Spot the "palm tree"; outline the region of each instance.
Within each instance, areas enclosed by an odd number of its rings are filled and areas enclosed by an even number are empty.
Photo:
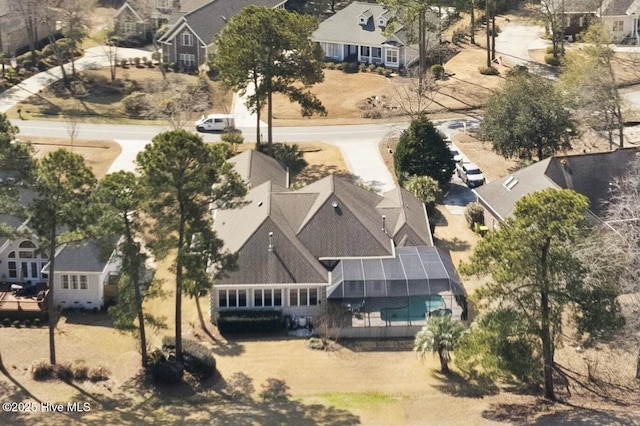
[[[442,373],[447,374],[449,370],[448,364],[451,359],[450,353],[453,352],[456,343],[458,339],[464,331],[463,325],[459,322],[452,321],[451,316],[430,317],[427,324],[417,333],[414,344],[414,350],[419,353],[423,358],[427,352],[437,353],[440,361]]]

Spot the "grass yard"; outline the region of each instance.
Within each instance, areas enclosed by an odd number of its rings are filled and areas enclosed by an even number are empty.
[[[158,68],[138,68],[132,66],[126,69],[118,67],[116,76],[118,81],[113,85],[110,80],[110,69],[106,67],[83,72],[84,88],[92,96],[80,97],[74,97],[57,82],[12,108],[7,113],[8,117],[14,119],[21,116],[25,119],[39,119],[67,120],[72,118],[76,120],[103,123],[132,124],[165,124],[161,121],[134,119],[126,115],[122,99],[133,91],[145,91],[145,83],[162,80],[162,74]],[[209,81],[212,93],[211,99],[212,107],[208,113],[229,113],[233,93],[223,88],[222,83]],[[168,72],[167,79],[181,79],[186,83],[191,83],[197,81],[197,76]]]

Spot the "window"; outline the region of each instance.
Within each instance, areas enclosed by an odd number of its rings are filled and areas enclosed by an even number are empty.
[[[18,256],[19,258],[24,259],[29,259],[34,257],[34,255],[32,251],[19,251]]]
[[[219,290],[218,297],[218,306],[222,308],[227,307],[247,307],[247,290],[237,290],[233,289],[231,290]]]
[[[368,20],[365,16],[360,16],[359,19],[359,24],[362,25],[366,25],[366,24]]]
[[[182,46],[192,46],[193,44],[193,37],[191,33],[185,32],[181,34],[181,42]]]
[[[370,50],[369,46],[360,46],[360,56],[370,57]]]
[[[264,306],[263,301],[263,290],[254,290],[254,306],[256,307],[260,307]]]
[[[8,263],[9,277],[12,278],[17,278],[17,263],[14,261],[9,261]]]
[[[379,18],[378,23],[379,26],[381,27],[385,27],[386,25],[386,19],[384,18]]]
[[[298,289],[290,289],[290,297],[289,301],[291,306],[314,306],[318,305],[318,288],[302,288]]]
[[[195,55],[193,54],[181,54],[180,53],[179,58],[180,63],[184,66],[195,66],[196,64],[195,59]]]
[[[613,24],[613,28],[612,30],[614,33],[621,32],[624,30],[624,21],[615,21]]]
[[[374,58],[381,58],[382,56],[382,48],[377,47],[373,47],[371,50],[371,56]]]
[[[71,287],[73,290],[77,290],[78,288],[78,278],[76,275],[72,275],[71,278]]]
[[[22,279],[28,278],[28,263],[26,262],[21,262],[21,269]]]
[[[126,35],[131,35],[136,34],[136,23],[134,22],[123,22],[123,33]]]
[[[15,258],[16,256],[16,255],[15,251],[13,251],[9,253],[8,257],[11,258]]]
[[[38,264],[35,262],[31,262],[31,277],[33,278],[37,278],[38,276]]]
[[[254,307],[263,307],[282,306],[282,289],[255,289],[254,292]]]
[[[69,289],[69,276],[67,275],[62,275],[62,289]]]
[[[340,58],[341,50],[341,46],[335,43],[320,43],[325,53],[325,56],[331,58],[337,59]]]
[[[391,50],[386,50],[386,62],[391,63],[398,63],[398,51],[394,49],[389,49]]]
[[[80,278],[80,289],[83,290],[87,290],[88,288],[87,276],[85,275],[81,275]]]
[[[26,248],[35,249],[36,247],[34,243],[30,241],[24,241],[20,243],[19,248]]]
[[[238,290],[238,306],[241,307],[246,307],[247,305],[247,290]]]

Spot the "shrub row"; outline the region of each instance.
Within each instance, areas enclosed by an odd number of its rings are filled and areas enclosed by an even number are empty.
[[[57,379],[67,382],[76,381],[84,381],[88,380],[95,382],[108,380],[109,376],[109,372],[101,367],[90,368],[82,363],[74,367],[68,363],[57,364],[53,365],[45,361],[37,361],[31,367],[32,378],[37,381],[43,381]]]
[[[254,311],[232,310],[228,311],[221,311],[215,319],[216,325],[221,333],[243,333],[266,332],[271,332],[281,328],[283,323],[282,312],[276,310]]]
[[[1,325],[5,327],[11,327],[20,328],[23,326],[27,328],[34,327],[40,327],[42,322],[40,318],[36,318],[32,320],[28,319],[20,320],[13,320],[9,318],[5,318],[0,321]]]
[[[388,77],[393,73],[393,70],[380,66],[374,64],[370,64],[354,62],[333,62],[329,61],[322,64],[323,68],[327,69],[336,70],[341,70],[346,73],[354,73],[363,72],[376,73],[383,76]]]

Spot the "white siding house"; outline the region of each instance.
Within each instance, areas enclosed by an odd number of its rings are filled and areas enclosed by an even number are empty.
[[[112,250],[109,255],[93,241],[69,244],[61,248],[56,255],[56,260],[54,276],[54,303],[62,308],[101,309],[104,305],[104,289],[109,279],[110,275],[118,273],[121,267],[121,260],[118,250]],[[43,271],[48,273],[48,264]]]

